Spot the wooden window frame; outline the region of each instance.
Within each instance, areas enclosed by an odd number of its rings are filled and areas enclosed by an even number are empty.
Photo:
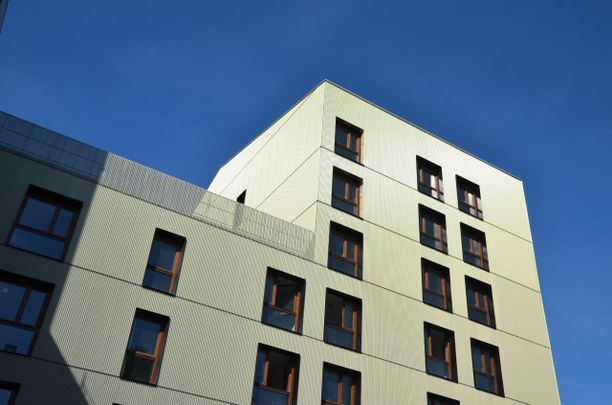
[[[427,304],[446,311],[448,312],[452,312],[452,300],[450,276],[449,269],[426,259],[421,259],[422,273],[423,302]],[[437,272],[441,274],[442,284],[442,292],[429,288],[429,276],[430,272]],[[443,308],[425,301],[425,293],[432,294],[442,298],[444,303]]]
[[[54,288],[53,284],[48,283],[26,277],[5,271],[0,270],[0,281],[2,281],[25,288],[25,292],[21,302],[16,316],[14,320],[9,320],[0,318],[0,324],[34,332],[26,354],[14,353],[15,354],[25,356],[30,356],[41,329],[48,308],[50,303]],[[31,294],[33,290],[46,294],[45,298],[41,306],[35,325],[30,325],[20,322],[24,313]],[[0,350],[1,353],[6,351]]]
[[[362,156],[362,137],[364,130],[346,121],[336,117],[336,124],[335,129],[337,133],[337,131],[339,126],[343,126],[348,129],[347,134],[347,144],[345,145],[338,143],[336,138],[336,134],[334,132],[334,141],[335,149],[340,148],[344,149],[356,155],[356,159],[354,160],[343,155],[340,155],[348,159],[357,163],[361,164]],[[353,137],[357,138],[356,139],[356,150],[353,150],[351,146]]]
[[[454,332],[444,328],[442,328],[426,322],[424,325],[425,347],[426,367],[426,373],[449,381],[457,382],[457,373],[456,352],[454,338]],[[444,334],[444,360],[438,358],[433,356],[433,339],[430,333],[431,330],[435,330]],[[431,372],[427,369],[427,360],[429,359],[446,365],[448,376],[448,378]]]
[[[489,271],[488,251],[486,241],[486,235],[482,232],[465,224],[461,223],[461,233],[463,257],[464,262],[468,263],[485,270]],[[466,260],[466,256],[474,258],[483,265],[479,265]],[[467,250],[464,241],[464,237],[467,237],[469,241],[469,247]]]
[[[468,318],[473,321],[495,329],[496,327],[495,314],[492,293],[492,287],[488,284],[482,282],[473,278],[466,276],[466,293],[468,309]],[[471,317],[470,314],[470,308],[485,315],[487,322],[485,323]],[[470,289],[474,292],[475,300],[476,305],[471,305],[469,302]]]
[[[483,214],[481,197],[479,185],[468,180],[460,176],[456,175],[458,203],[459,210],[473,217],[483,220]],[[470,204],[469,199],[470,194],[474,196],[475,205]],[[476,215],[472,214],[473,209]]]
[[[472,364],[476,363],[474,356],[474,347],[478,347],[481,353],[479,362],[482,368],[478,371],[475,367],[473,370],[474,374],[474,387],[479,390],[480,390],[504,397],[503,381],[501,373],[501,366],[499,358],[499,351],[498,347],[489,344],[472,338],[471,341]],[[495,388],[493,392],[476,386],[476,374],[483,376],[492,380]],[[490,373],[486,371],[487,359],[488,358],[491,371]]]
[[[448,243],[446,235],[446,224],[444,215],[423,205],[419,205],[419,227],[421,240],[421,244],[447,254],[448,250]],[[434,228],[438,228],[440,237],[435,237],[435,229],[433,234],[427,233],[427,220],[429,219],[433,222]],[[434,241],[434,246],[431,246],[425,242],[423,242],[423,238],[427,238]],[[442,249],[435,247],[437,241],[442,245]]]
[[[417,179],[418,185],[417,187],[418,191],[435,199],[443,202],[444,200],[443,181],[442,170],[441,166],[419,156],[417,156]],[[425,183],[424,178],[424,173],[427,171],[435,176],[435,187]],[[425,188],[428,192],[423,191],[421,187]],[[433,195],[437,193],[437,197]]]
[[[330,243],[332,234],[338,235],[344,239],[342,252],[341,256],[331,250],[331,242],[329,247],[328,256],[330,256],[353,265],[354,271],[352,275],[339,270],[337,270],[332,267],[328,266],[331,269],[354,277],[360,279],[362,278],[362,256],[363,236],[361,233],[348,228],[334,222],[330,222]],[[354,258],[349,257],[348,246],[349,237],[353,241],[354,247]]]
[[[331,289],[327,289],[326,294],[325,309],[324,326],[325,328],[329,327],[338,330],[342,332],[351,334],[353,337],[353,343],[352,347],[347,347],[339,345],[326,341],[325,342],[336,346],[349,349],[357,352],[361,352],[361,312],[362,304],[360,299],[348,295]],[[328,295],[332,295],[342,299],[342,311],[341,315],[342,325],[339,326],[328,323],[326,314],[327,314]],[[346,327],[347,320],[346,311],[346,305],[347,301],[353,305],[352,315],[350,313],[353,328]]]
[[[147,264],[145,270],[145,274],[150,271],[162,274],[171,278],[170,286],[168,291],[161,290],[144,284],[145,277],[143,280],[143,287],[156,291],[168,294],[174,296],[176,294],[186,243],[186,239],[181,236],[159,228],[156,228],[152,240],[151,246],[147,260]],[[174,246],[177,248],[171,269],[167,269],[153,265],[150,262],[155,241],[160,241]]]
[[[287,313],[293,315],[295,320],[293,329],[289,331],[296,333],[301,333],[304,295],[305,291],[305,280],[269,267],[266,274],[266,283],[269,276],[270,277],[274,277],[274,281],[271,300],[272,302],[269,303],[265,302],[265,292],[264,295],[264,307],[267,307],[277,311]],[[276,306],[278,282],[278,277],[281,277],[295,281],[300,286],[294,297],[294,311],[290,311],[286,309]],[[265,322],[263,323],[275,327],[279,327]],[[262,313],[262,323],[263,321],[263,311]]]
[[[253,386],[260,388],[276,393],[284,394],[288,396],[288,400],[287,405],[294,405],[296,402],[300,358],[298,354],[261,344],[258,347],[257,354],[264,352],[266,353],[266,357],[264,361],[262,383],[255,381]],[[281,390],[267,385],[269,373],[269,356],[270,352],[276,352],[291,357],[291,369],[287,378],[287,391]]]
[[[361,195],[362,179],[337,168],[333,168],[332,189],[332,206],[342,211],[355,216],[360,217],[361,211]],[[341,196],[334,193],[333,183],[334,183],[337,177],[344,181],[344,195]],[[353,208],[353,212],[346,211],[333,203],[335,199],[341,200],[343,202],[352,206]],[[356,201],[352,201],[349,197],[351,184],[356,188]]]
[[[55,192],[30,184],[23,198],[7,240],[7,245],[11,247],[54,260],[60,261],[64,260],[78,221],[82,206],[82,202]],[[11,245],[10,242],[16,229],[18,229],[63,243],[63,248],[59,258],[55,258],[41,253],[24,248]],[[55,210],[47,231],[43,231],[26,225],[20,224],[27,203],[30,198],[50,204],[55,206]],[[62,209],[73,212],[73,216],[65,236],[63,237],[53,234],[59,216]]]
[[[15,405],[17,396],[21,386],[19,383],[10,382],[8,381],[4,381],[0,380],[0,389],[2,389],[7,390],[11,392],[11,394],[8,400],[7,405]]]
[[[322,385],[325,386],[325,369],[327,369],[338,373],[339,377],[338,382],[338,397],[342,402],[344,393],[344,377],[348,376],[351,381],[351,388],[350,386],[351,396],[350,403],[334,402],[324,399],[322,394],[322,399],[321,401],[323,405],[336,405],[340,404],[345,405],[360,405],[360,396],[361,376],[359,372],[342,367],[334,365],[330,363],[324,363],[323,381]]]
[[[428,405],[460,405],[460,402],[456,400],[436,394],[431,393],[427,392]]]

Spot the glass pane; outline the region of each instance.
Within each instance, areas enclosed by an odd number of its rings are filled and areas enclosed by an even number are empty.
[[[340,145],[347,146],[347,134],[348,132],[346,127],[339,125],[336,126],[335,142]]]
[[[266,385],[273,388],[281,390],[286,390],[288,386],[288,379],[291,368],[291,357],[282,353],[274,351],[270,351],[267,358],[269,362],[268,373],[268,380]]]
[[[271,391],[261,387],[254,387],[252,402],[252,404],[263,405],[288,405],[289,396],[288,394]]]
[[[344,237],[339,235],[332,232],[330,235],[330,246],[329,248],[330,252],[333,252],[341,256],[343,253]]]
[[[495,392],[495,388],[494,379],[491,377],[486,376],[479,373],[475,373],[475,385],[477,388],[491,392]]]
[[[427,357],[427,372],[438,376],[446,378],[450,378],[448,364],[442,361],[437,360],[429,357]]]
[[[356,202],[357,200],[357,188],[355,184],[354,183],[350,183],[349,186],[349,200]]]
[[[341,210],[345,212],[357,215],[356,209],[354,206],[348,203],[344,200],[337,198],[333,197],[335,198],[332,198],[332,206]]]
[[[482,354],[481,350],[477,347],[476,346],[472,346],[472,351],[473,369],[482,371]]]
[[[260,384],[263,383],[265,362],[267,354],[267,352],[262,350],[260,350],[257,354],[256,366],[255,377],[255,382]]]
[[[15,320],[25,292],[25,288],[11,283],[0,281],[0,318],[10,320]]]
[[[150,288],[160,291],[166,292],[170,292],[170,289],[172,278],[171,276],[152,270],[148,268],[144,275],[143,285]]]
[[[333,325],[340,327],[342,326],[342,313],[343,299],[337,295],[331,294],[327,294],[325,312],[325,323]]]
[[[333,256],[330,256],[328,262],[328,267],[337,271],[351,275],[355,276],[355,265],[353,264],[337,258]]]
[[[428,334],[430,338],[431,342],[430,353],[431,351],[431,356],[440,360],[445,360],[445,334],[442,332],[434,329],[430,329]]]
[[[345,302],[344,307],[344,315],[345,328],[349,329],[353,329],[353,318],[354,304],[351,302]]]
[[[476,295],[474,290],[472,287],[468,287],[467,292],[467,296],[468,304],[471,305],[476,305]]]
[[[264,302],[267,303],[271,303],[272,301],[273,288],[276,276],[273,274],[268,273],[266,279],[265,289],[264,296]]]
[[[426,290],[424,292],[424,301],[429,304],[441,308],[445,308],[444,298],[438,295],[431,293]]]
[[[470,319],[480,323],[487,324],[487,318],[486,313],[483,312],[476,309],[472,307],[468,307],[469,313],[469,317]]]
[[[155,239],[152,246],[148,262],[148,264],[168,270],[172,272],[175,257],[177,250],[176,246],[160,240]]]
[[[2,388],[0,388],[0,405],[8,405],[9,403],[9,398],[10,400],[13,392],[10,390]]]
[[[34,333],[33,331],[19,328],[2,324],[0,324],[0,350],[27,355]]]
[[[294,330],[295,326],[295,316],[291,314],[274,309],[264,305],[263,310],[262,322],[282,328],[288,330]]]
[[[335,150],[336,154],[340,155],[354,161],[357,161],[357,154],[347,149],[340,147],[336,146]]]
[[[35,325],[39,317],[40,312],[44,303],[47,294],[36,290],[32,290],[29,297],[28,303],[27,303],[23,314],[21,320],[22,323],[33,326]]]
[[[352,380],[350,376],[344,374],[343,379],[343,404],[350,405],[351,403]]]
[[[329,401],[337,403],[338,401],[338,392],[339,376],[337,372],[330,369],[326,367],[323,374],[323,400]]]
[[[353,338],[353,334],[338,329],[330,326],[326,326],[324,333],[324,341],[330,343],[343,347],[351,349],[355,348],[354,347]]]
[[[353,151],[357,151],[358,149],[359,135],[355,133],[355,131],[354,130],[351,139],[351,143],[350,147]]]
[[[289,310],[294,311],[294,300],[298,290],[298,286],[296,282],[283,277],[278,277],[277,282],[277,287],[276,306],[285,309]]]
[[[128,347],[129,351],[137,351],[153,355],[155,350],[159,333],[161,330],[161,326],[159,323],[140,318],[135,318],[132,333]]]
[[[62,237],[66,237],[70,227],[70,225],[73,219],[74,215],[72,211],[65,209],[61,209],[57,220],[52,233],[55,235]]]
[[[36,234],[17,228],[15,228],[10,240],[9,245],[56,259],[60,259],[64,249],[64,242],[55,240],[48,237]]]
[[[142,382],[149,383],[150,381],[154,363],[152,360],[145,359],[141,357],[136,356],[131,352],[127,352],[126,355],[122,372],[122,377]]]
[[[428,270],[427,273],[428,273],[428,277],[429,283],[428,288],[431,290],[437,291],[441,293],[442,293],[442,279],[440,273],[434,270]]]
[[[55,205],[44,202],[30,197],[27,201],[22,214],[18,223],[43,231],[47,232],[56,209]]]
[[[336,196],[344,197],[345,191],[345,180],[336,174],[333,179],[333,184],[332,189],[333,195],[338,195]]]

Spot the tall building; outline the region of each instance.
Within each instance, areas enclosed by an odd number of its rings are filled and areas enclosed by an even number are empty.
[[[17,398],[15,404],[313,404],[544,405],[560,403],[539,284],[522,182],[509,174],[325,80],[222,167],[207,190],[0,112],[0,239],[0,405]]]

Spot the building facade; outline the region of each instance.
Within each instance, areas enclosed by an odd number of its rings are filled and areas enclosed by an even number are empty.
[[[527,404],[560,404],[521,181],[325,80],[221,168],[207,190],[0,112],[0,207],[0,403],[39,404],[356,404]]]

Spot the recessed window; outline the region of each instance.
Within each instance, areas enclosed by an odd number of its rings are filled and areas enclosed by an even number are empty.
[[[460,405],[459,401],[437,395],[436,394],[428,393],[427,396],[428,401],[428,405]]]
[[[80,202],[53,192],[34,186],[30,186],[25,197],[11,234],[8,245],[57,260],[63,260],[73,232],[82,203]]]
[[[452,312],[450,281],[448,268],[439,265],[424,259],[422,260],[423,301],[428,304],[442,309],[447,311]]]
[[[334,223],[330,223],[330,230],[328,268],[359,278],[361,278],[362,273],[363,249],[363,243],[362,234],[350,229]]]
[[[252,404],[288,405],[292,405],[296,403],[297,390],[299,366],[299,355],[262,345],[259,345],[257,355],[254,388],[253,393]]]
[[[489,267],[487,251],[485,234],[482,232],[461,223],[461,226],[463,257],[464,261],[488,271]]]
[[[262,317],[262,322],[274,326],[295,332],[301,332],[301,324],[303,300],[304,288],[304,280],[286,274],[272,269],[268,269],[266,279]]]
[[[425,245],[445,253],[447,252],[446,224],[444,215],[419,204],[420,226],[420,242]]]
[[[491,286],[466,276],[466,290],[468,309],[468,315],[470,320],[495,328],[495,318],[492,295]]]
[[[427,373],[433,375],[452,381],[457,381],[454,339],[454,332],[426,323],[425,324],[425,341],[426,369]]]
[[[144,383],[156,385],[158,379],[165,345],[170,318],[158,314],[138,309],[135,315],[131,330],[127,349],[125,355],[121,372],[121,378]]]
[[[159,291],[174,295],[176,291],[182,260],[185,243],[185,238],[156,228],[151,248],[143,281],[143,286]]]
[[[441,201],[444,201],[444,197],[442,175],[442,171],[441,167],[429,161],[417,156],[417,164],[418,190],[421,192]]]
[[[458,204],[460,210],[468,214],[478,218],[483,219],[483,214],[480,193],[480,189],[478,185],[467,180],[459,176],[456,176],[457,182]]]
[[[236,201],[241,204],[245,204],[246,198],[246,196],[247,190],[245,190],[237,197]]]
[[[361,307],[361,302],[359,299],[342,294],[328,289],[326,294],[325,313],[325,320],[324,341],[329,343],[356,351],[360,351],[361,335],[361,321],[360,317]]]
[[[360,405],[360,373],[355,371],[329,364],[324,362],[322,392],[322,405]]]
[[[504,395],[503,386],[499,356],[499,351],[497,347],[472,339],[471,343],[475,388],[502,396]]]
[[[40,330],[53,288],[51,285],[3,271],[0,274],[0,350],[25,355],[30,354],[37,335]]]
[[[0,405],[14,405],[16,400],[17,394],[21,385],[18,384],[4,381],[0,381]]]
[[[345,157],[356,162],[361,162],[361,139],[363,132],[363,130],[338,118],[336,121],[335,146],[335,153]]]
[[[332,196],[332,206],[353,215],[359,216],[360,210],[360,192],[362,180],[358,178],[337,169],[334,169],[333,177]]]

